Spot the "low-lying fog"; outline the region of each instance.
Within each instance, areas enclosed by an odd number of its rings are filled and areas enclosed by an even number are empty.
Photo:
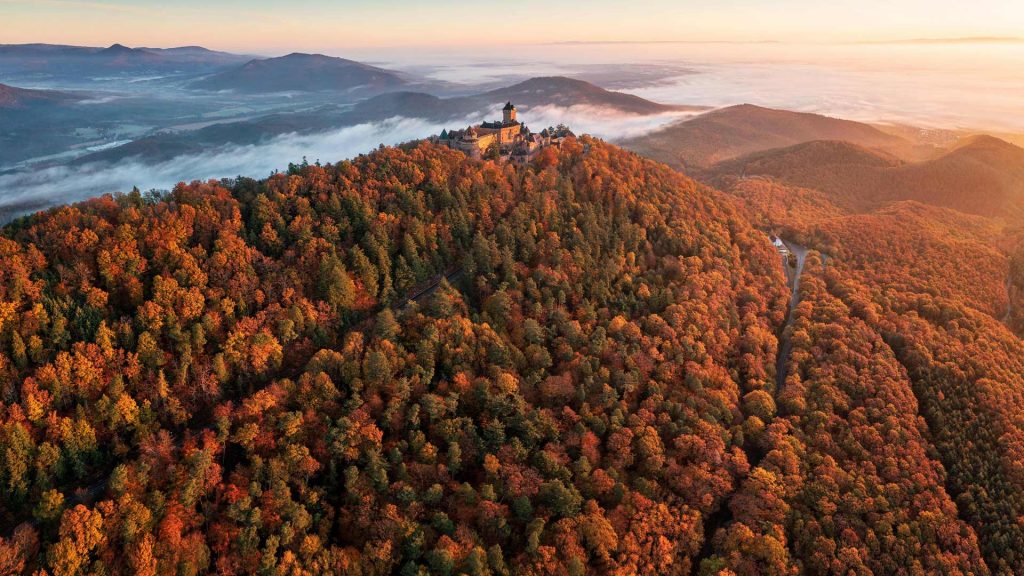
[[[426,121],[397,118],[380,124],[364,124],[312,136],[283,136],[265,144],[224,148],[199,155],[180,156],[169,161],[151,164],[129,159],[111,165],[100,163],[71,166],[58,166],[0,176],[0,216],[13,216],[26,209],[38,209],[37,203],[44,198],[58,198],[66,202],[79,200],[112,191],[128,191],[137,186],[143,190],[172,188],[177,182],[240,176],[264,177],[277,170],[284,169],[290,161],[299,162],[304,156],[311,162],[356,156],[381,143],[392,144],[417,138],[430,133],[436,128]]]
[[[918,42],[863,44],[716,43],[576,43],[466,51],[447,49],[404,54],[375,51],[355,55],[389,66],[418,70],[441,80],[460,83],[499,82],[540,75],[569,75],[592,80],[603,86],[664,103],[722,106],[744,103],[825,114],[868,122],[921,124],[928,127],[1003,132],[1024,132],[1024,41],[1004,41]]]
[[[826,114],[860,121],[902,123],[925,127],[1024,133],[1024,42],[920,43],[835,45],[755,44],[568,44],[486,49],[326,52],[412,73],[469,93],[506,85],[535,76],[564,74],[662,103],[719,106],[745,103]],[[365,152],[381,143],[390,144],[426,137],[445,127],[460,127],[498,115],[497,108],[443,124],[397,116],[385,122],[359,125],[310,136],[285,135],[263,144],[218,150],[150,165],[130,160],[113,165],[57,166],[0,176],[0,221],[23,210],[115,191],[173,187],[178,181],[239,176],[263,177],[303,158],[333,162]],[[614,141],[638,136],[690,115],[683,112],[634,117],[590,106],[542,107],[520,110],[520,118],[535,130],[563,122],[579,133],[589,133]],[[225,96],[225,104],[237,105],[239,96]]]
[[[137,160],[126,160],[114,164],[98,163],[70,166],[58,166],[0,175],[0,221],[58,202],[71,202],[113,191],[169,189],[179,182],[240,176],[263,177],[287,167],[288,162],[300,162],[304,156],[309,162],[334,162],[364,153],[381,144],[397,144],[437,134],[445,127],[463,127],[480,121],[481,115],[472,115],[441,124],[420,119],[397,117],[378,123],[367,123],[313,135],[285,135],[261,144],[222,148],[202,154],[182,156],[159,163],[143,163]],[[568,107],[546,106],[522,110],[523,117],[535,131],[564,122],[582,133],[588,133],[613,141],[636,136],[693,114],[689,112],[673,112],[644,116],[626,115],[598,107],[580,105]],[[493,108],[500,109],[500,102]]]

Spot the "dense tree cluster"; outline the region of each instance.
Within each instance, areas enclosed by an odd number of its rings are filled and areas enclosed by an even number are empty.
[[[793,188],[765,178],[721,179],[726,195],[600,141],[585,138],[545,151],[527,167],[476,160],[427,143],[387,148],[335,165],[294,165],[269,179],[184,183],[169,193],[108,196],[15,221],[0,233],[0,573],[75,574],[617,574],[1024,574],[1024,344],[1010,329],[1023,322],[1024,234],[996,222],[914,202],[897,202],[869,212],[847,213],[822,190]],[[810,247],[794,310],[770,232]]]
[[[704,544],[704,528],[749,471],[750,457],[767,444],[766,424],[773,419],[775,332],[783,319],[786,296],[776,256],[762,235],[712,192],[665,168],[589,139],[547,152],[528,168],[473,161],[453,151],[426,145],[384,149],[334,166],[297,166],[268,180],[182,184],[166,197],[110,196],[25,219],[6,228],[0,241],[0,447],[0,567],[12,572],[177,574],[220,573],[472,574],[689,573]]]
[[[915,246],[914,251],[893,250],[886,254],[868,250],[855,239],[863,236],[865,227],[829,227],[840,243],[859,248],[861,256],[837,265],[834,278],[839,296],[883,338],[907,372],[937,455],[948,472],[945,488],[955,499],[960,516],[974,527],[990,569],[1001,574],[1024,572],[1024,534],[1020,522],[1024,501],[1024,478],[1020,474],[1024,461],[1024,425],[1019,416],[1024,410],[1024,345],[1001,321],[1008,305],[1004,282],[1008,261],[962,218],[954,225],[932,217],[932,225],[946,228],[946,234],[928,234],[913,226],[888,230],[893,244]],[[901,255],[916,254],[912,261],[900,263]],[[889,217],[883,213],[876,218],[883,221]]]
[[[987,573],[973,529],[958,518],[956,506],[944,488],[945,470],[929,454],[928,433],[906,372],[878,333],[868,325],[872,311],[843,300],[849,288],[841,284],[839,271],[822,272],[821,260],[813,255],[801,283],[801,299],[788,337],[793,344],[785,382],[777,398],[779,416],[768,430],[772,447],[760,466],[753,471],[730,503],[735,521],[715,537],[720,553],[704,567],[723,565],[743,574],[814,574]]]
[[[1024,398],[1024,347],[1010,329],[1016,328],[1021,233],[1002,222],[912,202],[898,202],[869,213],[850,215],[830,213],[828,199],[818,191],[793,188],[765,179],[733,181],[730,189],[761,224],[822,251],[810,260],[802,281],[802,299],[791,336],[794,349],[787,381],[779,392],[777,426],[788,426],[775,437],[780,448],[750,474],[790,474],[773,486],[755,485],[753,500],[746,500],[742,489],[732,502],[777,502],[775,531],[750,529],[759,539],[785,535],[789,562],[808,572],[824,573],[849,564],[809,564],[801,552],[798,533],[820,521],[820,512],[808,514],[815,523],[793,519],[807,513],[804,489],[815,485],[814,502],[821,503],[820,477],[810,480],[795,464],[825,456],[858,483],[847,488],[830,478],[826,487],[848,498],[831,515],[833,521],[853,510],[869,522],[846,520],[847,532],[825,532],[825,538],[807,550],[823,561],[830,551],[853,550],[870,572],[892,573],[910,565],[882,548],[878,528],[905,527],[898,537],[899,546],[916,546],[912,555],[934,563],[916,566],[925,572],[1021,573],[1024,569],[1024,536],[1020,522],[1024,489],[1021,477]],[[863,506],[880,502],[870,489],[884,478],[884,503],[903,519],[867,512]],[[774,459],[794,451],[792,473]],[[893,463],[912,485],[890,477]],[[735,565],[751,557],[721,554]],[[871,475],[849,474],[870,463]],[[866,424],[878,430],[873,444]],[[885,369],[866,372],[872,362]],[[829,445],[843,446],[842,458]],[[887,418],[880,430],[873,418]],[[739,513],[737,523],[752,524]],[[718,536],[727,550],[736,548]]]
[[[784,225],[792,227],[796,223],[818,222],[824,219],[843,216],[844,212],[833,204],[825,194],[817,190],[788,186],[764,177],[734,178],[721,178],[718,183],[721,188],[739,200],[738,205],[750,222],[761,229],[773,229]]]

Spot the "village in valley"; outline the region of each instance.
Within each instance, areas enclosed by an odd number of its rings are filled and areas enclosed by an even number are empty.
[[[506,161],[518,164],[528,163],[540,151],[550,146],[559,147],[565,139],[576,137],[565,125],[547,128],[538,133],[531,132],[527,126],[518,120],[516,107],[509,101],[502,110],[503,114],[501,121],[488,122],[458,130],[443,130],[440,135],[431,137],[432,142],[461,151],[471,157]]]

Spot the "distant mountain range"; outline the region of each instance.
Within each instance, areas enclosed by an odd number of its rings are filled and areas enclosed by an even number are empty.
[[[349,92],[360,89],[362,98],[369,92],[382,92],[402,88],[409,82],[401,73],[350,60],[317,54],[296,53],[274,58],[261,58],[215,51],[197,46],[169,48],[133,48],[117,44],[104,48],[41,44],[0,45],[0,78],[52,78],[77,81],[103,81],[113,76],[134,76],[155,74],[192,79],[187,88],[206,91],[230,91],[242,94],[262,94],[292,92]]]
[[[256,144],[284,134],[308,134],[370,122],[378,122],[399,116],[427,120],[438,123],[463,121],[468,117],[481,116],[478,120],[485,120],[488,114],[497,114],[497,106],[510,99],[523,109],[548,105],[562,106],[587,105],[622,114],[647,115],[677,110],[681,107],[658,104],[635,96],[606,90],[587,82],[561,77],[546,77],[528,80],[508,87],[470,96],[450,98],[440,98],[426,93],[405,91],[385,93],[361,101],[350,107],[327,105],[308,111],[267,115],[243,121],[220,123],[193,131],[156,134],[121,146],[82,157],[76,162],[111,161],[136,156],[149,161],[166,160],[182,154],[195,153],[217,146]],[[530,123],[527,114],[522,120]]]
[[[293,53],[283,57],[251,60],[241,66],[220,72],[199,80],[188,86],[194,89],[216,91],[229,90],[241,93],[309,92],[366,90],[380,91],[394,89],[405,85],[406,81],[396,72],[350,60],[316,54]]]
[[[912,137],[912,130],[898,129],[887,132],[871,125],[813,114],[770,109],[751,105],[738,105],[709,112],[624,143],[639,153],[684,170],[710,184],[725,189],[735,189],[737,181],[766,177],[780,184],[820,192],[827,201],[848,212],[868,212],[892,202],[909,200],[984,216],[1024,216],[1024,149],[993,136],[958,136],[948,131],[930,142]]]
[[[199,74],[208,73],[245,62],[252,57],[209,50],[201,47],[191,46],[165,49],[155,48],[131,48],[117,43],[107,48],[41,44],[21,44],[17,45],[0,45],[0,75],[40,75],[85,80],[112,75],[153,73],[170,74]]]
[[[816,140],[842,140],[866,147],[894,151],[905,151],[913,147],[910,142],[865,124],[813,114],[771,109],[746,104],[720,109],[671,126],[625,143],[625,146],[647,156],[685,170],[699,170],[708,168],[717,163],[760,151]]]
[[[865,44],[871,45],[878,44],[908,44],[912,45],[917,44],[967,44],[990,43],[1019,43],[1024,42],[1024,37],[1010,36],[977,36],[973,37],[921,38],[859,42]]]
[[[104,48],[32,44],[0,46],[0,160],[45,165],[118,161],[127,158],[156,162],[233,146],[259,144],[287,134],[308,135],[400,117],[430,121],[434,126],[462,127],[464,122],[493,119],[500,104],[510,100],[520,107],[523,121],[533,126],[531,112],[550,108],[592,107],[615,114],[638,117],[705,108],[665,105],[568,77],[537,77],[494,90],[450,97],[437,96],[423,82],[402,73],[343,58],[297,53],[275,58],[258,59],[191,46],[172,48],[133,48],[118,44]],[[742,104],[714,110],[622,143],[626,147],[726,189],[736,181],[762,176],[780,185],[810,189],[840,209],[853,212],[870,211],[893,201],[912,200],[980,215],[1024,214],[1024,149],[993,137],[964,138],[962,133],[943,131],[924,138],[918,128],[877,126],[825,116]],[[170,116],[164,104],[118,94],[105,101],[102,94],[87,106],[66,106],[98,93],[88,85],[80,92],[18,88],[7,84],[12,69],[19,73],[94,79],[170,74],[181,101]],[[122,118],[143,126],[131,134],[120,131]],[[228,100],[238,111],[220,115]]]

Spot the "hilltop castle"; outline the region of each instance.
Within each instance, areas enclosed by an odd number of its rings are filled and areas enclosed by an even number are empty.
[[[561,125],[555,128],[548,128],[539,133],[532,133],[526,125],[518,121],[516,107],[509,101],[504,107],[502,121],[486,122],[460,130],[443,130],[440,135],[430,138],[434,142],[461,151],[474,158],[489,158],[510,161],[517,163],[526,163],[540,150],[549,146],[560,146],[563,139],[575,136],[567,127]]]

